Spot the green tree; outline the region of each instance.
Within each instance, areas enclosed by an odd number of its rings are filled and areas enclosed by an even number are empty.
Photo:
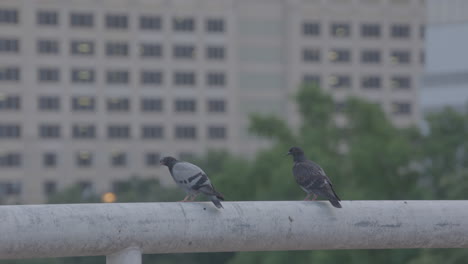
[[[252,116],[251,131],[257,135],[274,141],[272,147],[259,153],[251,164],[250,170],[249,183],[255,186],[255,199],[281,200],[286,199],[302,199],[305,195],[295,183],[291,173],[292,161],[284,157],[284,153],[293,145],[301,145],[309,158],[321,164],[334,183],[336,191],[344,199],[412,199],[421,197],[417,187],[419,173],[411,167],[411,159],[416,154],[413,137],[419,138],[414,129],[401,129],[394,126],[378,106],[356,98],[350,98],[346,103],[346,109],[342,114],[346,121],[346,126],[338,126],[335,120],[335,106],[332,98],[317,87],[304,85],[294,97],[303,123],[298,129],[288,128],[286,122],[273,116]],[[357,251],[349,250],[347,251],[266,252],[249,253],[245,252],[239,253],[228,263],[282,263],[286,262],[347,263],[365,263],[369,262],[390,263],[405,263],[417,255],[417,250],[363,250]]]
[[[421,159],[423,179],[423,183],[425,188],[425,198],[432,199],[458,199],[467,198],[464,195],[468,189],[468,185],[464,184],[468,171],[468,144],[466,139],[468,138],[468,106],[464,112],[458,112],[450,108],[446,108],[439,112],[435,112],[428,115],[426,122],[427,126],[427,130],[421,138],[421,151],[420,155]]]

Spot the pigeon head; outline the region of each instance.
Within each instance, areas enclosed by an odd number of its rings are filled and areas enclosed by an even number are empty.
[[[298,147],[291,147],[288,152],[287,155],[289,155],[293,156],[294,161],[301,161],[306,159],[305,156],[305,155],[302,149]]]
[[[170,168],[175,165],[176,162],[177,164],[177,159],[174,159],[176,158],[169,156],[165,156],[167,157],[163,157],[160,161],[160,164],[166,166],[168,166]]]

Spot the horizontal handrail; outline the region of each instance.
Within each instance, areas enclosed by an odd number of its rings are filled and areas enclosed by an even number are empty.
[[[343,201],[341,209],[334,208],[328,202],[306,201],[270,201],[268,202],[223,202],[224,209],[216,209],[211,202],[177,203],[139,203],[0,206],[0,258],[21,258],[110,255],[128,248],[135,248],[144,253],[208,252],[239,251],[309,250],[318,249],[369,249],[412,248],[468,248],[468,201]]]

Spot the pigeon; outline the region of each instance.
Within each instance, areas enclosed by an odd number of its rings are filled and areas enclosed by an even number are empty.
[[[296,181],[299,185],[307,194],[305,201],[309,200],[310,196],[313,195],[312,202],[316,199],[318,195],[322,196],[329,200],[332,205],[337,208],[341,208],[340,199],[334,190],[332,184],[330,180],[326,175],[323,169],[317,164],[307,159],[302,149],[298,147],[291,147],[286,155],[292,155],[294,160],[293,173]]]
[[[193,201],[200,192],[210,197],[211,200],[217,208],[223,208],[223,207],[220,201],[221,200],[225,201],[223,195],[215,190],[209,179],[206,174],[202,169],[197,166],[193,164],[188,162],[180,161],[170,156],[166,156],[168,157],[164,157],[160,160],[160,164],[167,166],[171,175],[178,186],[182,188],[187,194],[182,202]]]

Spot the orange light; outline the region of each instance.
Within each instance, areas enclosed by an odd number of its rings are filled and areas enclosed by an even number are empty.
[[[115,202],[117,198],[115,194],[111,192],[107,192],[103,194],[101,198],[102,200],[102,202],[107,203],[111,203]]]

